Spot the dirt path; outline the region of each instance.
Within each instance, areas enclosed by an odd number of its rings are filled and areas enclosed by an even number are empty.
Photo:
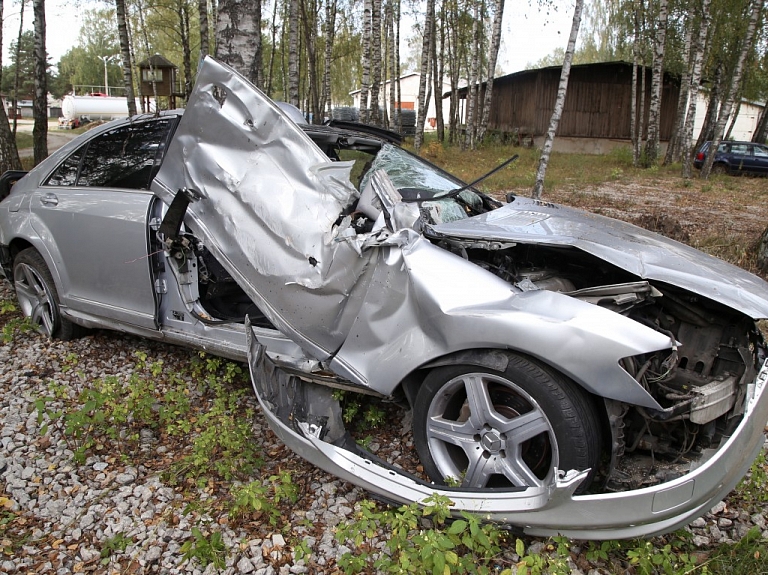
[[[71,140],[75,138],[78,134],[70,131],[60,130],[49,130],[48,135],[48,150],[49,154],[63,146]],[[31,147],[19,150],[19,156],[22,158],[33,157],[33,150]]]

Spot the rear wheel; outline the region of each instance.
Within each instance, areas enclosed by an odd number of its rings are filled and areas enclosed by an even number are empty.
[[[503,373],[476,366],[460,365],[437,368],[428,375],[418,394],[414,409],[414,439],[417,450],[427,473],[435,483],[457,483],[466,488],[477,489],[496,487],[524,487],[548,485],[553,481],[554,470],[591,469],[589,476],[579,487],[579,493],[587,488],[597,470],[601,453],[600,421],[591,398],[568,379],[541,366],[531,359],[511,354],[508,366]]]
[[[711,173],[714,175],[723,175],[727,173],[727,166],[724,164],[719,163],[721,164],[715,164],[712,166]]]
[[[69,340],[75,337],[78,326],[67,320],[61,316],[57,291],[52,276],[41,255],[33,248],[29,248],[22,251],[15,257],[13,270],[14,286],[20,307],[25,316],[29,318],[38,330],[50,338]]]

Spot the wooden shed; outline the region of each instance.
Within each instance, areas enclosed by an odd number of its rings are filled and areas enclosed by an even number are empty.
[[[178,79],[178,67],[158,53],[137,64],[140,74],[140,95],[144,100],[148,110],[150,99],[155,97],[168,99],[168,109],[176,109],[176,97],[184,97]]]
[[[564,108],[556,135],[560,138],[583,138],[597,140],[630,140],[632,64],[624,62],[572,65]],[[546,134],[555,103],[561,71],[560,65],[539,69],[527,70],[496,78],[493,85],[493,98],[489,121],[489,130],[541,139]],[[679,78],[665,73],[662,94],[660,140],[669,140],[673,129],[679,92]],[[646,119],[651,90],[650,82],[651,71],[646,68]],[[459,99],[466,99],[467,87],[459,91]],[[641,81],[639,69],[637,88],[639,102]]]

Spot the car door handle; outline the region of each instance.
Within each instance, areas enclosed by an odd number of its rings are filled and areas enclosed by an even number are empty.
[[[56,206],[58,205],[58,199],[56,195],[52,193],[48,193],[41,197],[41,202],[43,205]]]

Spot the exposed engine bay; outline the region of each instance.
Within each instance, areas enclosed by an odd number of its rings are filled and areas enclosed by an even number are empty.
[[[672,351],[624,358],[622,366],[663,406],[661,411],[605,400],[612,436],[610,472],[603,478],[605,489],[619,491],[657,484],[684,474],[702,450],[715,447],[740,422],[747,386],[754,378],[757,368],[765,360],[766,352],[762,337],[753,320],[720,304],[671,286],[652,285],[587,254],[574,253],[573,249],[521,245],[497,250],[479,249],[476,242],[454,240],[439,242],[443,246],[496,275],[523,291],[544,290],[560,292],[626,316],[674,339],[678,344]]]

